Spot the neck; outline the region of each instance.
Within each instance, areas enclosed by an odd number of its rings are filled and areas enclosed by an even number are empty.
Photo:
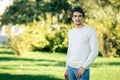
[[[84,26],[83,22],[82,24],[78,24],[77,23],[76,28],[80,28]]]

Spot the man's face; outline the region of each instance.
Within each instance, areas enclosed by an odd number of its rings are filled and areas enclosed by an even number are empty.
[[[81,25],[82,24],[84,19],[82,13],[78,12],[74,12],[72,18],[73,21],[75,25]]]

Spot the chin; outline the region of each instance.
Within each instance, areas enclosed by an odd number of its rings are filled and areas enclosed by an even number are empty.
[[[76,23],[76,25],[81,25],[83,23]]]

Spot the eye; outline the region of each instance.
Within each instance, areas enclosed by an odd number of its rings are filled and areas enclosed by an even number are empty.
[[[73,17],[77,17],[77,15],[73,15]]]
[[[83,17],[83,15],[79,15],[79,17]]]

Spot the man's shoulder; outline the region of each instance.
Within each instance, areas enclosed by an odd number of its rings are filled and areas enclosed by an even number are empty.
[[[95,31],[95,29],[91,26],[85,25],[89,31]]]
[[[93,29],[93,27],[88,25],[85,25],[87,29]]]
[[[93,27],[89,26],[87,26],[88,28],[88,32],[87,33],[89,36],[94,35],[96,35],[96,31]]]
[[[72,32],[72,30],[73,32],[75,28],[73,28],[69,30],[68,33]]]

